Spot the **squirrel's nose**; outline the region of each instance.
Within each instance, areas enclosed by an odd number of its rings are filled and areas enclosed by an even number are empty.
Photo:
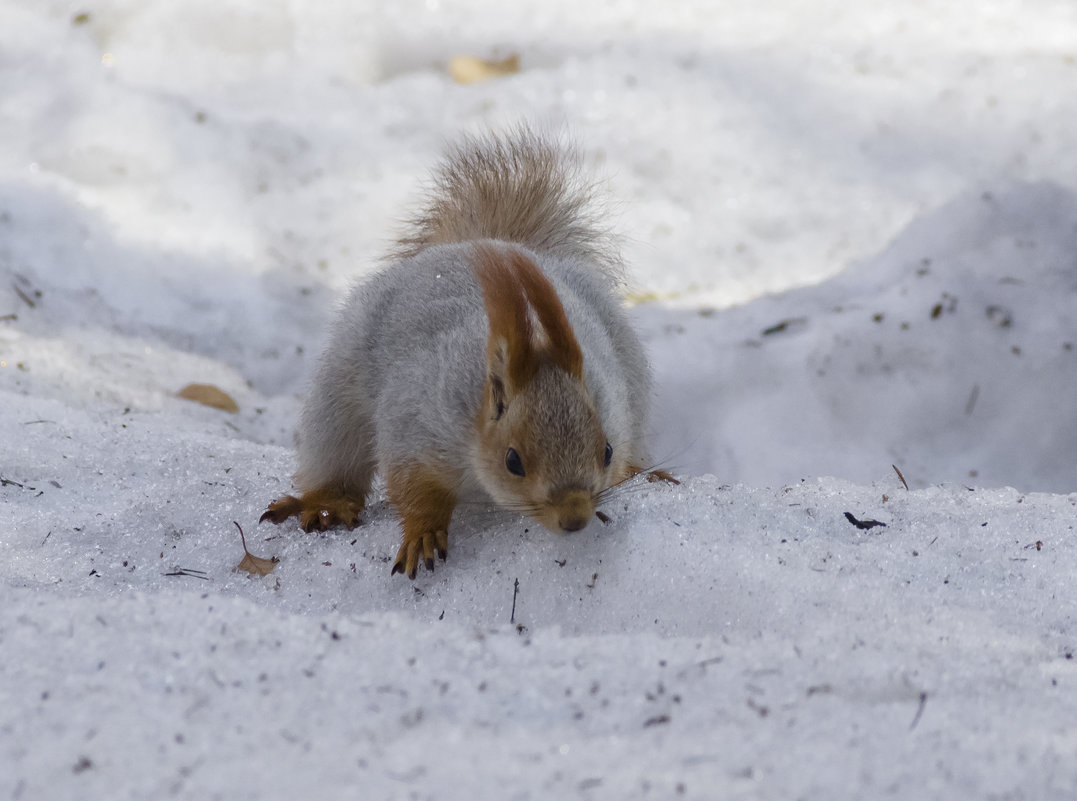
[[[570,490],[558,494],[552,499],[556,514],[557,524],[561,531],[568,533],[581,530],[586,527],[591,517],[594,513],[594,506],[591,493],[583,490]]]
[[[586,527],[588,519],[581,516],[577,517],[562,518],[559,520],[559,524],[562,530],[566,532],[573,532],[578,531]]]

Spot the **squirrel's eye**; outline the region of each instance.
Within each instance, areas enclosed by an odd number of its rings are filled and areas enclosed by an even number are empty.
[[[604,465],[605,467],[609,467],[611,463],[613,452],[612,447],[608,441],[605,446]]]
[[[509,448],[506,455],[505,464],[509,472],[519,476],[525,476],[525,472],[519,455],[515,449]]]

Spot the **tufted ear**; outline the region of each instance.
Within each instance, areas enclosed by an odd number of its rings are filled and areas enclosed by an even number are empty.
[[[487,381],[499,407],[498,418],[508,397],[525,388],[533,376],[536,367],[532,342],[533,333],[525,296],[505,256],[492,246],[481,245],[476,248],[474,269],[482,290],[489,326],[487,350]]]
[[[514,248],[500,248],[487,244],[477,245],[474,268],[482,290],[489,324],[487,352],[487,386],[498,417],[511,396],[528,385],[542,362],[551,363],[578,379],[582,377],[582,353],[555,289],[530,258]],[[536,332],[533,317],[542,329]]]
[[[562,304],[553,286],[532,260],[518,251],[512,250],[508,257],[521,287],[545,334],[544,352],[554,364],[576,379],[582,379],[583,356]]]

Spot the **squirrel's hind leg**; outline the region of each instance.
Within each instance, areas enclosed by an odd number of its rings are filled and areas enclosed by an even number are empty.
[[[318,530],[323,531],[341,523],[351,530],[358,525],[360,513],[365,505],[365,498],[346,493],[342,490],[329,488],[306,491],[299,497],[286,495],[270,503],[258,522],[266,520],[278,524],[293,516],[299,517],[300,528],[307,532]]]
[[[447,557],[448,539],[447,529],[456,503],[455,493],[445,484],[444,473],[420,465],[390,470],[387,475],[387,496],[403,519],[403,540],[392,568],[392,574],[404,573],[414,580],[421,555],[427,570],[433,571],[435,552],[442,561]]]
[[[347,352],[348,343],[336,336],[326,353],[301,417],[298,440],[298,469],[293,480],[301,493],[298,497],[286,495],[271,503],[260,519],[280,523],[293,516],[298,517],[300,526],[304,531],[326,530],[337,525],[355,528],[369,492],[376,468],[372,445],[373,437],[368,402],[356,384],[355,358]],[[329,359],[334,354],[340,358]]]

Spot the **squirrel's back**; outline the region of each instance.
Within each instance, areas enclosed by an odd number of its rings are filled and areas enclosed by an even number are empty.
[[[599,221],[593,207],[593,184],[581,177],[579,153],[574,149],[522,126],[504,136],[467,137],[450,150],[433,177],[425,205],[415,215],[390,256],[399,259],[407,259],[434,245],[490,239],[521,244],[532,250],[571,259],[589,261],[612,275],[619,271],[619,258],[608,230]]]

